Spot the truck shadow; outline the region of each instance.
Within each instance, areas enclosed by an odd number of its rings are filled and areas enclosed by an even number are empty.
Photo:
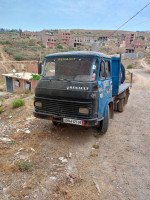
[[[87,141],[91,140],[91,138],[95,139],[95,135],[97,136],[99,133],[98,127],[89,127],[81,126],[66,124],[58,124],[55,128],[54,133],[56,134],[63,139],[63,138],[67,138],[79,140],[82,140],[82,143],[84,138],[84,142]],[[104,137],[103,136],[103,135],[99,135],[98,138]],[[50,126],[53,127],[53,125]]]

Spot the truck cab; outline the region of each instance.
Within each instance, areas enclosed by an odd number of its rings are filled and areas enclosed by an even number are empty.
[[[74,52],[55,53],[48,55],[45,57],[43,69],[41,77],[39,81],[35,90],[34,107],[34,116],[40,118],[48,119],[52,120],[55,125],[58,123],[66,123],[79,125],[84,126],[98,126],[101,133],[105,133],[108,128],[109,118],[112,118],[113,116],[114,109],[121,99],[125,99],[129,93],[126,91],[129,87],[127,84],[125,88],[125,93],[127,94],[122,95],[122,92],[124,93],[124,89],[119,95],[119,93],[121,82],[120,83],[121,71],[121,58],[114,57],[112,58],[102,53],[94,52]]]

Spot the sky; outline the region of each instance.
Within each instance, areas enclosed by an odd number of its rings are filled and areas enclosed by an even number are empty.
[[[35,31],[39,31],[43,29],[86,29],[90,30],[94,29],[99,30],[115,30],[126,21],[146,5],[150,2],[150,0],[86,0],[0,0],[0,28],[17,29],[21,28],[23,30]],[[141,31],[150,30],[150,5],[140,13],[132,20],[123,27],[122,26],[121,30],[135,31]]]

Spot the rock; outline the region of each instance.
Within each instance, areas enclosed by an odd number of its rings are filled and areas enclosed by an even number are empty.
[[[16,156],[20,154],[20,152],[17,152],[13,155]]]
[[[3,192],[6,193],[9,188],[10,187],[5,187],[4,189],[3,187]]]
[[[0,138],[1,141],[4,142],[11,142],[12,140],[8,138],[7,138],[3,137],[5,138]]]
[[[72,153],[70,152],[69,151],[66,157],[71,158],[72,157]]]
[[[11,114],[8,118],[9,119],[13,118],[12,117]]]
[[[63,163],[67,163],[69,161],[67,159],[63,157],[59,157],[59,160]]]
[[[68,161],[67,159],[64,159],[60,162],[65,163],[69,162]]]
[[[50,180],[56,180],[56,177],[52,176],[51,178],[50,176]]]
[[[21,129],[17,129],[17,133],[21,131]]]
[[[35,149],[31,148],[30,147],[31,151],[35,152]]]
[[[21,148],[17,151],[19,152],[25,149],[23,148]]]
[[[61,161],[65,158],[63,157],[59,157],[59,161],[60,159]]]
[[[94,182],[99,194],[101,193],[98,183],[96,181],[92,181]]]
[[[27,129],[26,131],[25,129],[25,133],[30,133],[30,130]]]

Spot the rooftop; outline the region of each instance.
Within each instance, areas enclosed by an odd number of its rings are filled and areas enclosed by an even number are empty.
[[[111,57],[103,53],[92,51],[74,51],[70,52],[62,52],[50,54],[45,57],[46,58],[54,57],[58,57],[61,56],[59,57],[74,56],[96,56],[106,58],[111,58]]]
[[[25,72],[21,72],[23,73],[14,73],[6,74],[2,74],[3,76],[15,78],[20,79],[28,80],[32,80],[32,74],[34,73]]]

